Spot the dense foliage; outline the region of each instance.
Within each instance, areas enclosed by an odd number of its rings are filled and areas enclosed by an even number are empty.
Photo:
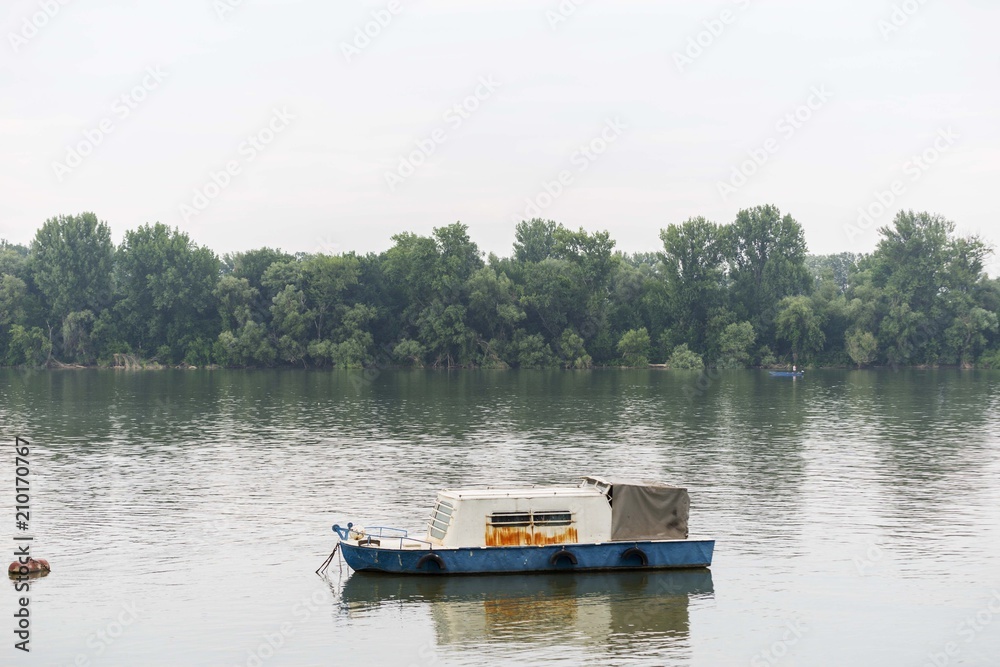
[[[608,232],[574,231],[552,221],[536,219],[518,224],[511,257],[483,256],[461,222],[435,229],[430,237],[404,232],[393,237],[393,246],[381,254],[290,254],[267,247],[220,257],[160,223],[129,231],[115,249],[109,227],[92,213],[48,219],[28,247],[0,242],[0,361],[8,365],[144,363],[241,366],[364,367],[379,365],[520,367],[665,364],[674,369],[728,368],[789,363],[825,365],[1000,365],[1000,281],[984,275],[984,261],[992,251],[980,238],[956,236],[954,224],[936,215],[903,211],[882,230],[874,253],[808,256],[801,225],[771,205],[740,211],[733,222],[722,226],[698,217],[662,230],[660,251],[627,255],[617,252]]]

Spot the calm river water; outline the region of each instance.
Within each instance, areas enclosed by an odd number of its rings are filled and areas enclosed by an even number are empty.
[[[727,373],[707,383],[690,374],[618,370],[585,372],[389,371],[374,373],[283,371],[0,372],[0,428],[9,444],[0,458],[9,550],[14,546],[14,435],[30,439],[32,553],[50,559],[54,572],[31,587],[31,654],[13,650],[16,595],[11,583],[2,601],[0,665],[516,665],[1000,665],[1000,373],[945,371],[817,371],[802,380],[775,379],[756,371]],[[348,521],[419,529],[439,487],[509,482],[571,483],[584,473],[657,479],[687,486],[692,496],[691,533],[718,539],[712,572],[413,579],[356,575],[334,563],[326,581],[313,573],[334,545],[331,523]]]

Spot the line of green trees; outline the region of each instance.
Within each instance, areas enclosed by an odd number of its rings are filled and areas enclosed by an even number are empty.
[[[108,225],[91,213],[47,219],[28,247],[0,241],[0,359],[5,365],[116,364],[127,358],[144,363],[232,366],[368,367],[380,364],[488,368],[667,364],[674,368],[769,366],[790,363],[821,365],[975,365],[1000,368],[1000,281],[984,274],[984,263],[992,250],[980,237],[956,235],[954,223],[936,215],[903,211],[881,233],[872,254],[808,255],[801,225],[769,204],[740,211],[732,223],[719,225],[698,217],[662,230],[658,250],[630,255],[617,252],[608,232],[575,231],[549,220],[535,219],[517,224],[512,255],[484,257],[461,222],[435,229],[430,237],[405,232],[392,237],[393,246],[381,254],[291,254],[267,247],[220,256],[160,223],[129,230],[116,248]]]

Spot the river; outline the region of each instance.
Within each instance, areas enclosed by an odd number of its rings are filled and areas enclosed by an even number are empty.
[[[30,371],[0,370],[0,436],[10,443],[0,458],[3,506],[8,508],[8,543],[14,550],[14,436],[29,439],[31,554],[51,561],[52,574],[30,583],[30,655],[13,648],[18,597],[12,581],[2,603],[0,663],[34,665],[515,665],[994,665],[1000,656],[1000,372],[948,370],[814,371],[802,379],[771,378],[763,371],[737,371],[708,376],[652,370],[530,371]],[[331,524],[345,521],[420,529],[438,488],[498,483],[573,483],[584,474],[655,479],[688,487],[692,497],[691,533],[717,539],[712,571],[417,579],[356,575],[336,559],[324,580],[313,573],[334,546]]]

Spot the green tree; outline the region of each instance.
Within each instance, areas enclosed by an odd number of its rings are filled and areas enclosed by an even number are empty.
[[[849,362],[844,348],[844,344],[848,329],[855,325],[851,318],[852,308],[844,291],[834,278],[831,272],[827,271],[814,285],[811,297],[811,304],[816,317],[820,320],[824,337],[824,345],[817,353],[816,359],[819,363],[841,365]]]
[[[347,306],[345,302],[348,289],[357,283],[359,271],[359,263],[356,257],[345,256],[313,255],[300,263],[301,276],[297,284],[306,297],[307,311],[312,321],[312,335],[314,339],[324,339],[338,325],[342,312]]]
[[[305,358],[309,342],[310,322],[313,318],[307,307],[305,294],[290,284],[274,297],[271,308],[272,324],[276,341],[276,355],[283,361],[294,364],[301,363],[305,366]]]
[[[414,322],[417,335],[435,365],[459,366],[472,364],[478,333],[468,324],[469,283],[472,276],[483,267],[483,262],[477,245],[469,239],[466,225],[458,223],[433,229],[430,282],[424,289],[426,296],[425,305],[416,313]],[[421,248],[426,245],[422,243],[415,247]]]
[[[111,249],[109,228],[92,214],[48,219],[37,232],[30,248],[0,241],[0,358],[11,364],[52,363],[56,352],[68,361],[107,363],[115,353],[128,352],[170,363],[264,366],[276,364],[358,367],[389,360],[420,365],[587,368],[595,363],[648,363],[652,339],[674,367],[701,367],[706,357],[722,368],[776,363],[774,350],[822,364],[993,364],[1000,348],[1000,281],[986,277],[983,266],[992,249],[978,236],[957,237],[954,223],[935,215],[904,210],[883,230],[874,253],[807,256],[800,225],[771,205],[740,211],[731,225],[719,226],[697,217],[661,230],[662,252],[621,253],[607,231],[571,230],[551,220],[535,219],[517,224],[512,257],[489,256],[487,263],[461,222],[434,229],[431,235],[397,234],[385,253],[328,255],[290,254],[268,247],[226,255],[223,262],[179,232],[157,223],[129,231],[118,250]]]
[[[515,286],[505,272],[497,272],[497,267],[485,266],[474,273],[468,281],[468,304],[467,319],[481,353],[481,364],[498,369],[508,365],[501,357],[506,344],[510,341],[519,324],[526,318],[526,314],[519,302]]]
[[[1000,349],[993,349],[982,355],[977,366],[980,368],[989,369],[1000,369]]]
[[[981,336],[988,338],[991,328],[989,319],[977,314],[987,281],[983,269],[985,258],[993,251],[978,237],[955,237],[955,223],[940,216],[922,212],[900,211],[890,225],[879,229],[881,237],[875,252],[860,263],[856,288],[852,282],[851,292],[871,305],[869,315],[877,322],[859,327],[876,331],[886,360],[891,364],[972,362],[968,357],[983,347]]]
[[[240,367],[255,366],[269,366],[276,360],[277,354],[275,349],[269,340],[267,330],[263,324],[250,320],[235,332],[227,330],[220,333],[213,347],[213,356],[223,365]]]
[[[682,341],[697,350],[704,351],[706,346],[705,335],[710,313],[721,304],[724,293],[724,261],[725,251],[724,236],[720,227],[702,217],[690,219],[680,225],[671,225],[659,233],[664,249],[663,255],[664,271],[674,328],[674,338]]]
[[[114,251],[109,227],[92,213],[84,213],[76,216],[61,216],[47,220],[37,231],[31,245],[29,263],[34,282],[43,296],[51,315],[59,325],[71,311],[90,310],[97,313],[109,305],[112,294],[112,271]]]
[[[221,277],[213,291],[213,295],[217,303],[223,330],[236,330],[243,326],[252,319],[254,305],[259,295],[258,289],[251,287],[247,278],[238,278],[231,274]]]
[[[409,234],[400,234],[393,237],[395,245],[387,251],[384,261],[385,273],[396,296],[393,301],[398,304],[402,322],[398,335],[403,339],[417,339],[435,364],[464,365],[472,363],[477,334],[467,323],[469,279],[484,266],[478,246],[468,238],[467,225],[455,223],[448,226],[434,229],[430,238]]]
[[[10,275],[25,281],[29,280],[29,251],[28,247],[18,244],[13,244],[4,239],[0,239],[0,276],[5,275]]]
[[[952,324],[944,333],[946,342],[956,353],[958,363],[965,365],[971,365],[987,344],[987,333],[998,331],[998,314],[978,307],[974,307],[955,317]]]
[[[617,348],[622,358],[622,363],[627,366],[647,366],[649,362],[648,358],[651,343],[649,334],[646,328],[645,327],[635,330],[629,330],[623,334],[618,343]]]
[[[434,285],[437,297],[447,303],[454,303],[466,296],[466,286],[470,277],[483,266],[482,254],[477,245],[468,237],[468,227],[459,221],[451,225],[433,229],[433,236],[436,243],[437,257],[435,262]]]
[[[555,237],[555,232],[559,225],[553,221],[536,218],[529,221],[522,221],[515,226],[514,259],[519,262],[540,262],[554,256],[556,244]]]
[[[115,308],[120,323],[133,350],[141,354],[156,353],[161,362],[175,363],[184,358],[187,346],[199,338],[208,339],[217,337],[217,310],[213,295],[220,271],[220,261],[210,249],[194,244],[186,233],[156,222],[127,232],[117,254],[118,299]]]
[[[266,319],[273,298],[279,290],[269,291],[264,282],[264,277],[268,269],[274,264],[295,262],[295,258],[291,255],[278,249],[264,247],[256,249],[224,255],[223,261],[223,273],[238,279],[245,279],[251,289],[256,290],[255,296],[250,306],[255,319],[262,322]]]
[[[894,303],[882,319],[880,323],[879,338],[885,346],[885,356],[891,365],[904,365],[912,362],[915,356],[925,345],[931,334],[925,314],[914,312],[909,303],[904,301]]]
[[[551,338],[558,336],[569,326],[581,327],[585,324],[590,324],[587,320],[588,291],[584,282],[580,267],[566,260],[549,258],[537,263],[528,264],[524,268],[525,281],[523,285],[523,295],[520,300],[529,316],[528,329],[539,333],[543,332]]]
[[[4,273],[0,278],[0,333],[8,331],[13,324],[23,324],[26,317],[26,312],[23,305],[27,294],[27,286],[25,282],[16,276]]]
[[[550,347],[541,334],[530,334],[520,329],[515,334],[505,353],[505,357],[510,360],[511,365],[522,368],[542,368],[551,366],[555,364],[555,357]]]
[[[821,322],[814,312],[810,299],[804,296],[797,296],[784,298],[779,305],[779,311],[775,322],[778,339],[786,341],[790,344],[793,360],[797,362],[799,353],[808,353],[818,351],[822,346],[825,339],[822,329]]]
[[[52,345],[50,340],[42,329],[38,327],[27,328],[19,324],[14,324],[11,328],[7,356],[7,364],[17,366],[23,365],[34,367],[44,365],[51,357],[51,351]]]
[[[616,264],[613,254],[615,242],[607,231],[602,231],[591,234],[582,229],[572,231],[560,226],[553,231],[554,251],[556,258],[567,260],[579,266],[584,280],[591,292],[598,292],[605,287]]]
[[[24,306],[27,290],[26,283],[18,277],[8,274],[3,274],[0,278],[0,360],[7,357],[11,333],[11,328],[15,325],[24,325],[26,321],[26,312]]]
[[[727,325],[720,336],[719,343],[721,357],[718,364],[718,368],[744,368],[749,364],[751,352],[756,341],[756,334],[750,322],[741,322]]]
[[[562,361],[564,367],[568,368],[583,369],[590,368],[593,362],[592,357],[586,352],[584,339],[571,329],[565,329],[559,340],[558,346],[559,356]]]
[[[433,359],[432,365],[459,366],[469,363],[475,343],[475,333],[466,325],[466,307],[457,304],[447,305],[440,301],[436,300],[419,314],[417,325],[420,340],[427,350],[428,355]]]
[[[609,291],[629,290],[628,284],[611,284],[614,275],[622,270],[622,259],[613,253],[615,243],[607,231],[589,233],[582,229],[572,231],[553,221],[534,219],[518,224],[515,234],[514,257],[510,260],[491,260],[491,265],[509,275],[520,295],[519,302],[527,316],[519,327],[531,335],[541,335],[550,347],[559,348],[561,333],[569,327],[582,338],[587,349],[609,361],[615,357],[615,340],[609,320]],[[632,311],[617,301],[621,312]]]
[[[950,239],[955,227],[953,223],[940,216],[910,211],[901,211],[894,220],[893,224],[879,229],[881,238],[871,258],[871,268],[875,284],[889,293],[895,302],[908,304],[910,310],[930,316],[945,278],[949,263]]]
[[[96,359],[96,350],[93,344],[92,335],[96,320],[94,313],[88,310],[69,313],[63,321],[62,332],[63,350],[65,357],[70,360],[85,364],[93,363]]]
[[[389,289],[396,293],[395,297],[396,311],[404,321],[413,323],[421,310],[429,305],[434,295],[434,279],[438,254],[437,244],[433,238],[423,237],[408,232],[391,236],[395,244],[384,254],[383,265]]]
[[[405,363],[419,367],[423,365],[426,352],[425,348],[417,341],[409,339],[403,339],[393,348],[393,356],[398,360]]]
[[[603,311],[607,312],[605,320],[610,328],[616,333],[615,340],[626,330],[646,327],[652,337],[654,333],[653,322],[660,323],[660,319],[653,312],[657,305],[650,292],[656,290],[655,283],[662,283],[662,278],[656,271],[662,266],[658,260],[656,265],[643,264],[637,265],[627,260],[623,255],[619,255],[604,297],[606,304],[599,304],[594,315],[596,320]],[[600,300],[602,295],[590,295],[591,299]]]
[[[805,258],[805,265],[817,285],[827,280],[831,281],[840,293],[846,292],[850,283],[850,277],[857,269],[858,262],[862,257],[856,253],[844,252],[838,254],[824,255],[810,255]]]
[[[847,333],[845,342],[847,353],[853,361],[859,368],[870,364],[875,360],[878,348],[878,341],[870,331],[854,330]]]
[[[376,316],[375,309],[363,304],[356,304],[344,311],[340,327],[336,335],[338,341],[331,351],[331,358],[337,367],[348,368],[359,368],[374,362],[373,347],[374,339],[369,329],[369,325]]]
[[[776,310],[773,306],[786,297],[808,293],[812,281],[805,265],[806,246],[801,226],[789,215],[782,216],[777,206],[766,205],[739,211],[734,222],[727,230],[728,257],[731,264],[732,296],[732,308],[742,320],[750,321],[765,344],[772,340]]]
[[[525,319],[526,315],[518,300],[515,285],[503,271],[498,274],[493,266],[484,266],[470,277],[467,285],[469,306],[468,310],[469,320],[474,329],[488,339],[509,339],[517,325]]]
[[[674,349],[667,362],[670,369],[675,370],[700,370],[704,368],[704,362],[701,356],[689,349],[686,344],[681,344]]]

